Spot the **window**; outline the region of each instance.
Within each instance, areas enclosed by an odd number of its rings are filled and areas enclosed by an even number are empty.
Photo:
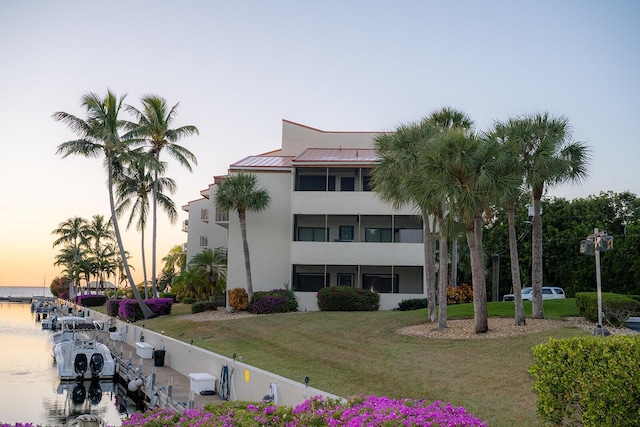
[[[200,236],[200,246],[203,247],[207,247],[208,245],[208,237],[206,236]]]
[[[208,210],[206,209],[201,209],[201,220],[204,222],[208,222]]]
[[[355,189],[355,178],[353,177],[341,177],[340,182],[340,191],[354,191]]]
[[[369,175],[363,175],[362,178],[362,182],[363,190],[361,191],[371,191],[371,176]]]
[[[297,273],[296,276],[295,291],[302,292],[316,292],[325,287],[325,282],[328,286],[329,282],[329,275],[328,273],[325,275],[321,273]]]
[[[379,293],[398,293],[398,274],[390,275],[392,274],[363,274],[363,289],[367,289]]]
[[[337,285],[340,286],[353,286],[353,283],[354,275],[349,273],[338,273],[337,276]]]
[[[321,242],[327,241],[326,236],[326,229],[323,227],[298,227],[298,241],[323,241]]]
[[[327,181],[327,175],[297,175],[296,191],[323,191],[327,190],[327,182],[328,184],[328,191],[335,191],[336,177],[334,176],[329,176]]]
[[[340,226],[339,231],[339,240],[342,241],[353,241],[354,227],[352,226]]]
[[[229,214],[228,211],[224,211],[219,209],[216,209],[216,221],[219,222],[228,222],[229,218]]]
[[[365,242],[392,242],[392,228],[365,228]]]

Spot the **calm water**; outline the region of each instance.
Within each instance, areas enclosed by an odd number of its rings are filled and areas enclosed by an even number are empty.
[[[60,384],[51,356],[48,337],[52,332],[41,329],[41,324],[36,321],[28,303],[18,303],[0,302],[0,423],[31,423],[46,426],[63,426],[72,424],[76,417],[83,414],[94,414],[100,416],[109,426],[120,426],[126,414],[119,412],[112,383],[101,383],[102,393],[96,393],[89,399],[89,383],[85,382],[86,399],[80,403],[73,403],[73,389],[77,384]],[[17,296],[50,295],[48,288],[44,294],[43,288],[12,288],[0,287],[0,296]],[[82,391],[79,387],[75,392]]]

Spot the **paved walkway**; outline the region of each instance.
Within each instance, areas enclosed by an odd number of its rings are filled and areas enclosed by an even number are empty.
[[[202,395],[198,393],[191,393],[191,379],[168,366],[155,366],[155,358],[141,358],[136,352],[136,348],[124,342],[111,340],[106,332],[103,342],[107,343],[116,360],[118,374],[125,387],[132,381],[141,379],[143,382],[140,390],[144,392],[148,403],[154,403],[158,406],[169,406],[177,410],[201,407],[206,403],[220,400],[217,391],[218,384],[214,384],[217,393],[213,395]],[[199,385],[203,384],[196,380]]]

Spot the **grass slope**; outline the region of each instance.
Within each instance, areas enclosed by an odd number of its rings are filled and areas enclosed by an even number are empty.
[[[427,310],[363,312],[304,312],[270,315],[226,321],[196,322],[177,320],[177,315],[190,313],[189,306],[175,304],[172,315],[144,321],[147,328],[187,342],[193,339],[195,345],[228,356],[235,352],[246,363],[300,382],[308,375],[312,386],[341,396],[360,394],[448,401],[464,407],[487,422],[491,427],[542,426],[535,412],[536,399],[527,370],[532,363],[531,348],[551,337],[561,338],[586,334],[576,328],[566,327],[521,337],[465,340],[437,340],[398,335],[395,331],[402,327],[425,322]],[[574,299],[544,301],[545,318],[556,319],[578,315]],[[497,302],[488,304],[489,316],[513,317],[514,312],[513,302]],[[449,319],[473,317],[472,304],[448,306]],[[531,303],[525,301],[525,313],[530,317]]]

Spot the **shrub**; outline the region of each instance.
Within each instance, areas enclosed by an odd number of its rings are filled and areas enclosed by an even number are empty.
[[[215,310],[217,309],[215,305],[208,301],[199,301],[194,303],[191,307],[191,312],[194,313],[198,313],[210,310]]]
[[[171,298],[175,303],[177,300],[177,295],[176,293],[168,292],[163,292],[159,294],[161,298]]]
[[[248,294],[244,288],[235,288],[228,291],[229,301],[229,305],[234,309],[239,311],[243,311],[247,310],[249,303],[248,298]]]
[[[380,295],[376,293],[364,289],[347,286],[333,286],[320,289],[317,294],[318,306],[321,311],[378,311],[380,304]]]
[[[537,393],[537,410],[543,421],[557,425],[612,426],[640,426],[640,371],[637,364],[640,357],[640,336],[623,336],[617,335],[604,338],[591,336],[567,339],[552,339],[533,348],[534,363],[528,371],[534,378],[534,389]]]
[[[113,307],[118,306],[117,315],[120,319],[134,322],[143,319],[144,317],[139,305],[135,299],[124,299],[122,300],[109,300],[107,308],[107,313],[111,314],[116,309]],[[152,298],[144,301],[153,313],[154,316],[167,315],[171,313],[171,307],[174,301],[170,298]]]
[[[147,305],[156,316],[165,315],[169,315],[171,312],[171,308],[174,301],[172,298],[154,298],[145,300],[145,302]]]
[[[248,307],[247,311],[256,314],[285,313],[286,312],[297,311],[298,303],[293,291],[285,289],[275,289],[270,291],[260,291],[254,292],[251,302]]]
[[[465,283],[462,284],[455,287],[447,286],[447,305],[468,303],[473,301],[473,291],[471,286]]]
[[[101,306],[105,304],[107,300],[107,295],[102,295],[84,294],[82,295],[78,295],[76,299],[77,304],[86,307],[96,307]]]
[[[119,305],[118,316],[120,319],[129,321],[134,322],[138,320],[143,320],[144,316],[140,307],[138,303],[135,299],[122,299]]]
[[[116,299],[111,299],[106,302],[105,311],[106,309],[106,314],[112,317],[117,317],[120,305],[120,304],[122,300]]]
[[[603,323],[612,325],[617,327],[623,324],[631,316],[640,314],[640,301],[628,296],[624,295],[609,293],[602,293],[602,309],[604,317]],[[598,323],[597,292],[583,292],[576,294],[576,304],[580,313],[586,320]]]
[[[186,304],[192,304],[196,302],[196,301],[195,297],[189,296],[184,296],[180,301],[181,303]]]
[[[421,299],[412,299],[402,300],[398,305],[398,311],[407,311],[416,310],[420,309],[427,308],[427,301],[426,297]]]
[[[236,401],[207,402],[203,408],[188,409],[181,413],[167,408],[157,408],[142,414],[138,413],[131,414],[128,419],[122,422],[122,426],[159,426],[170,427],[186,425],[227,426],[247,427],[252,426],[285,426],[289,427],[322,426],[344,427],[349,426],[428,426],[486,427],[486,423],[469,413],[463,408],[439,401],[431,403],[425,400],[403,399],[395,399],[373,396],[362,396],[344,401],[336,399],[326,399],[316,396],[295,407],[277,406],[272,404]]]

